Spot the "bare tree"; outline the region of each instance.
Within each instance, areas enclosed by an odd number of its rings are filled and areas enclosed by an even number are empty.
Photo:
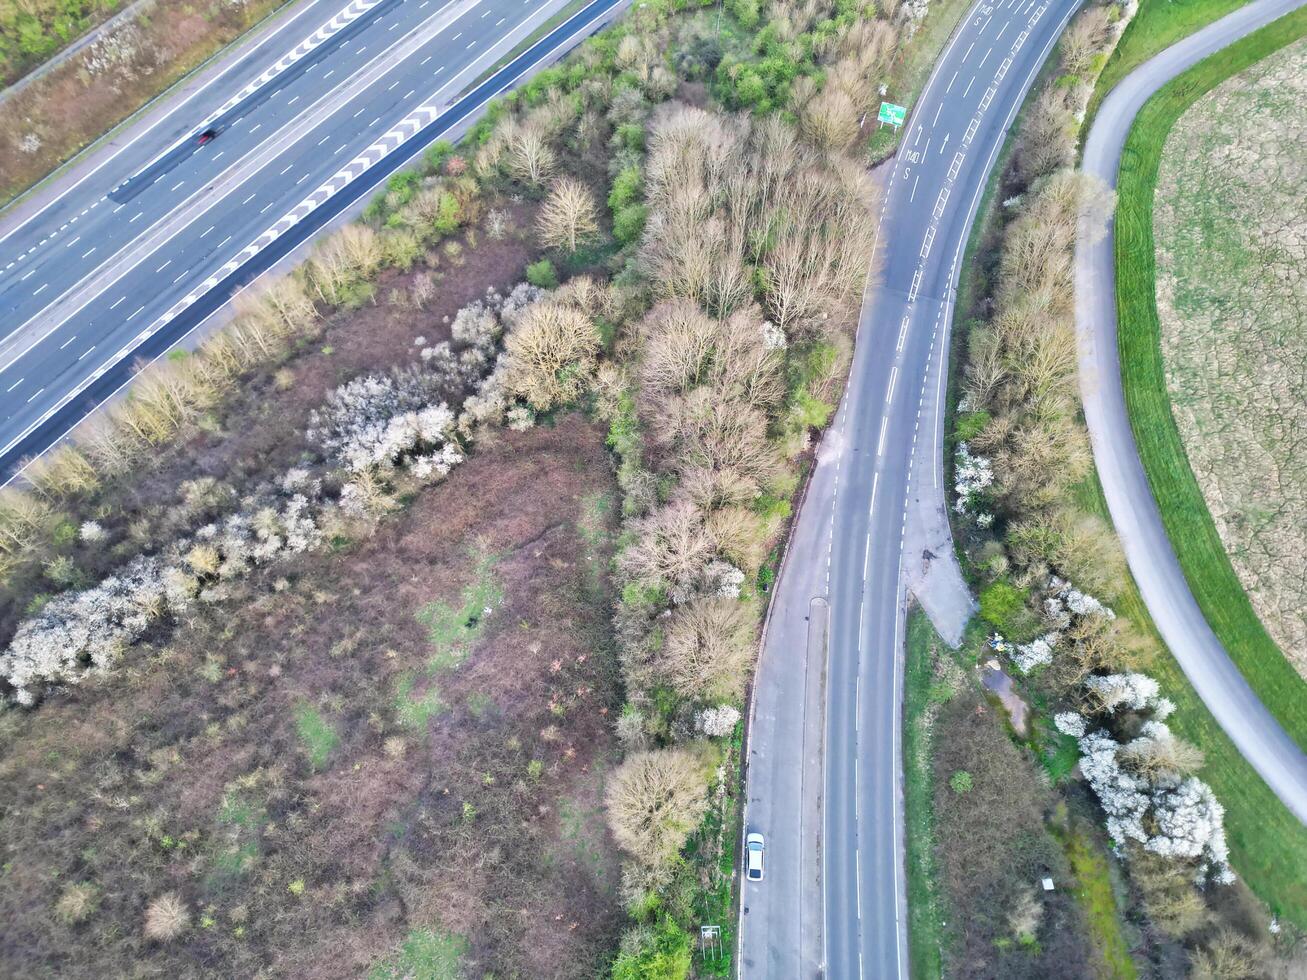
[[[593,196],[583,183],[573,178],[565,177],[555,181],[539,213],[537,225],[542,243],[547,246],[575,252],[580,244],[594,237],[598,230],[596,205]]]
[[[652,665],[655,674],[686,698],[731,700],[742,694],[754,657],[756,621],[749,607],[734,598],[705,597],[697,599],[676,610],[667,625],[662,645],[655,655]]]
[[[516,327],[507,337],[505,343],[507,362],[505,385],[510,392],[525,399],[539,412],[575,401],[592,377],[600,344],[599,334],[592,320],[582,311],[572,306],[546,300],[532,305],[523,312]]]
[[[703,765],[687,749],[671,748],[637,753],[628,757],[612,775],[605,797],[609,825],[619,845],[644,865],[656,868],[670,865],[707,809],[706,779]]]

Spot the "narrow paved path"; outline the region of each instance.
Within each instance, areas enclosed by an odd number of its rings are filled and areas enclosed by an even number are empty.
[[[1158,630],[1209,710],[1244,756],[1291,811],[1307,824],[1307,758],[1255,695],[1207,623],[1191,593],[1163,525],[1138,454],[1124,400],[1119,366],[1114,278],[1114,247],[1112,231],[1094,243],[1091,228],[1081,227],[1076,252],[1076,315],[1082,395],[1096,463],[1104,493],[1132,573]],[[1083,169],[1115,188],[1122,148],[1137,112],[1160,87],[1206,57],[1299,6],[1304,0],[1256,0],[1164,51],[1128,76],[1103,102],[1085,144]]]

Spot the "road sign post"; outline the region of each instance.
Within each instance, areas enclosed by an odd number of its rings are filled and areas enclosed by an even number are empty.
[[[904,124],[906,116],[906,107],[901,106],[886,102],[881,102],[877,121],[881,124],[891,124],[897,129]]]

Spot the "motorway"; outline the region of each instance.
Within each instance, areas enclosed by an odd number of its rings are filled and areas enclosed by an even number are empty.
[[[1209,710],[1242,754],[1289,809],[1307,824],[1307,756],[1261,703],[1208,624],[1194,598],[1167,535],[1139,456],[1125,403],[1118,357],[1113,234],[1081,227],[1076,252],[1076,316],[1082,397],[1098,475],[1132,574],[1159,633]],[[1255,0],[1149,60],[1120,83],[1102,103],[1086,140],[1082,168],[1114,188],[1126,137],[1138,111],[1157,89],[1202,59],[1301,5],[1304,0]]]
[[[1079,0],[982,0],[969,9],[912,112],[885,187],[884,209],[846,395],[820,449],[774,595],[751,706],[746,762],[745,832],[761,831],[768,839],[766,880],[742,885],[739,962],[742,977],[908,977],[900,741],[903,639],[906,605],[903,541],[915,454],[928,453],[936,482],[942,450],[939,420],[944,385],[927,381],[942,376],[960,260],[989,173],[1022,100]]]
[[[152,119],[54,183],[35,205],[17,207],[0,225],[0,474],[10,479],[23,459],[40,452],[130,379],[134,364],[155,358],[214,312],[240,289],[434,140],[468,121],[485,103],[593,31],[615,12],[621,0],[594,0],[481,83],[471,84],[563,6],[566,0],[313,0],[207,81],[154,113]],[[195,137],[208,128],[218,136],[203,146]]]

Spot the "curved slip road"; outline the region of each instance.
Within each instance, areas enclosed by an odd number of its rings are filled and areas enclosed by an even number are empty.
[[[900,735],[905,578],[904,536],[914,479],[933,481],[939,494],[943,384],[958,266],[989,173],[1020,104],[1079,0],[980,0],[961,22],[908,120],[900,150],[885,182],[885,203],[873,261],[879,284],[868,289],[846,395],[822,445],[791,538],[771,608],[750,710],[744,828],[767,837],[766,879],[742,884],[738,963],[742,978],[883,978],[908,976],[902,812]]]
[[[1209,710],[1246,759],[1292,812],[1307,824],[1307,757],[1258,699],[1209,626],[1190,591],[1164,527],[1137,451],[1125,403],[1119,369],[1114,268],[1114,245],[1111,231],[1094,243],[1095,228],[1080,227],[1076,252],[1076,315],[1082,396],[1097,469],[1106,499],[1132,573],[1159,632]],[[1299,6],[1303,0],[1256,0],[1155,56],[1121,82],[1102,103],[1084,146],[1083,169],[1114,188],[1123,148],[1137,112],[1160,87],[1206,57]]]
[[[567,0],[313,0],[257,44],[129,133],[4,217],[0,225],[0,475],[9,480],[25,459],[42,451],[130,379],[133,365],[155,358],[227,302],[235,292],[311,236],[438,137],[457,134],[491,100],[607,22],[626,0],[593,0],[478,85],[475,79],[562,7]],[[209,127],[219,135],[202,146],[195,137]]]

